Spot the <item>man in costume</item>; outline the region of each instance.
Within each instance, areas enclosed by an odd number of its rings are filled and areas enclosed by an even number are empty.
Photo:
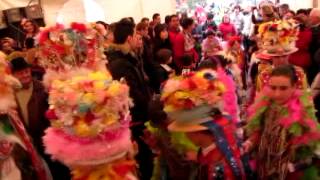
[[[33,145],[31,140],[16,110],[17,106],[14,95],[14,91],[13,88],[21,88],[20,82],[12,76],[10,74],[10,70],[9,66],[4,59],[0,59],[0,72],[2,76],[0,83],[0,130],[0,179],[5,180],[13,180],[11,179],[19,180],[23,179],[30,180],[47,180],[51,179],[50,171],[49,173],[44,162],[39,155],[37,151]]]
[[[129,89],[124,81],[115,81],[107,70],[103,58],[103,42],[99,40],[99,35],[97,30],[84,24],[76,23],[72,23],[68,28],[58,25],[44,29],[40,32],[39,39],[39,50],[41,62],[47,71],[44,77],[44,83],[49,91],[49,103],[50,107],[46,113],[47,118],[51,120],[51,127],[47,129],[43,140],[46,151],[53,159],[58,160],[68,166],[72,172],[72,179],[77,180],[94,180],[99,179],[132,180],[136,180],[135,173],[134,148],[131,138],[131,133],[129,127],[131,119],[129,109],[132,104],[129,94]]]
[[[246,132],[249,137],[247,141],[243,144],[244,152],[248,152],[253,151],[253,157],[256,161],[258,178],[263,180],[272,179],[277,179],[281,180],[288,179],[319,179],[319,168],[314,164],[314,159],[319,158],[320,142],[320,127],[316,119],[314,107],[312,103],[312,99],[310,95],[307,91],[299,89],[296,84],[298,80],[295,70],[291,65],[283,65],[273,69],[270,75],[270,79],[267,86],[261,92],[249,110],[248,124],[246,128]]]
[[[198,179],[245,179],[244,170],[240,155],[240,149],[238,145],[235,133],[236,127],[229,117],[225,114],[221,105],[222,101],[222,96],[226,88],[215,71],[209,70],[203,70],[198,72],[187,74],[183,76],[172,78],[165,84],[161,98],[164,103],[164,110],[172,121],[168,128],[171,132],[183,132],[196,146],[200,147],[196,160],[201,164],[197,175]]]
[[[290,20],[277,21],[273,22],[274,21],[264,23],[259,26],[258,43],[262,51],[257,57],[261,56],[265,59],[269,59],[272,65],[262,64],[258,67],[258,74],[256,86],[256,91],[259,92],[267,85],[270,77],[270,74],[273,68],[282,65],[289,64],[288,57],[289,59],[289,55],[299,50],[295,47],[295,43],[297,39],[298,26],[294,20],[290,19]],[[299,89],[307,89],[308,85],[305,73],[303,69],[299,67],[295,66],[295,72],[298,77],[298,81],[297,85]]]

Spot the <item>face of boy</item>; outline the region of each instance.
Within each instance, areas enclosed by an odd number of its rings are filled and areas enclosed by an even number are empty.
[[[278,104],[283,104],[287,102],[289,100],[293,93],[295,89],[294,85],[293,85],[288,77],[282,76],[273,76],[275,77],[271,77],[269,81],[270,96],[272,100],[273,100]]]

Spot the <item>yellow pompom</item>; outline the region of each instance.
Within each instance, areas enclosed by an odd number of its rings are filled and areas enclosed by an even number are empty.
[[[117,83],[112,83],[108,89],[107,92],[110,96],[114,96],[117,95],[120,90],[121,86],[121,84]]]
[[[98,81],[94,82],[94,89],[99,90],[101,90],[105,88],[105,83],[102,81]]]
[[[109,75],[108,74],[98,71],[97,72],[93,72],[89,74],[89,78],[93,80],[108,80],[111,78],[107,76]]]
[[[190,97],[192,97],[192,96],[191,92],[185,92],[179,91],[181,92],[176,92],[174,95],[175,98],[178,99],[186,99]]]
[[[226,91],[226,89],[223,83],[221,82],[216,82],[216,86],[218,89],[218,90],[222,92],[222,93]]]
[[[93,93],[85,93],[83,97],[82,96],[82,101],[86,103],[91,105],[93,103],[95,98]]]
[[[89,136],[93,135],[93,133],[88,125],[83,121],[78,121],[76,125],[74,127],[76,134],[83,137]]]

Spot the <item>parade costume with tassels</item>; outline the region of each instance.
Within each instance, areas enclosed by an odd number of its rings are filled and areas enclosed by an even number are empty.
[[[304,91],[296,90],[287,103],[283,105],[279,105],[272,101],[268,96],[267,88],[263,92],[264,95],[258,96],[256,102],[249,108],[249,121],[247,128],[249,138],[255,147],[257,164],[257,171],[260,179],[268,179],[273,178],[281,180],[294,178],[299,179],[312,176],[312,179],[317,179],[319,176],[318,168],[312,164],[312,158],[320,155],[320,126],[316,119],[314,114],[315,112],[310,95]],[[293,164],[296,169],[295,172],[290,172],[288,166],[289,164]],[[304,174],[299,176],[299,172],[304,172]],[[306,167],[301,168],[301,164]]]
[[[133,159],[134,153],[134,149],[131,140],[131,133],[129,127],[131,119],[129,109],[132,103],[129,97],[129,89],[124,81],[121,82],[113,80],[105,65],[102,42],[97,31],[93,25],[88,25],[77,23],[72,23],[69,28],[65,28],[61,25],[57,25],[43,30],[40,34],[38,40],[40,45],[39,49],[41,57],[40,61],[47,70],[44,78],[44,82],[49,92],[49,109],[46,114],[47,118],[51,120],[51,127],[47,129],[43,140],[47,153],[51,155],[53,159],[59,160],[65,164],[71,169],[74,180],[92,180],[101,179],[132,180],[136,179],[135,174],[136,165]]]
[[[45,163],[41,158],[33,145],[31,140],[21,120],[18,115],[17,111],[15,110],[16,104],[13,92],[13,88],[17,88],[21,86],[18,80],[12,77],[9,70],[8,64],[2,59],[0,59],[0,73],[2,74],[2,78],[0,81],[0,90],[1,94],[0,99],[0,162],[1,166],[0,171],[0,179],[6,180],[10,180],[14,179],[17,180],[24,179],[29,180],[36,179],[47,180],[51,179],[51,175],[46,167]]]
[[[219,79],[219,75],[214,71],[210,70],[203,70],[203,71],[187,74],[183,76],[170,78],[163,88],[162,98],[165,106],[164,110],[173,121],[168,127],[169,130],[173,132],[182,132],[186,133],[204,131],[209,131],[214,140],[214,143],[205,149],[200,149],[198,159],[200,166],[197,176],[198,179],[244,179],[244,173],[243,166],[241,161],[240,152],[235,135],[235,126],[230,117],[219,113],[219,112],[223,112],[222,103],[222,96],[225,91],[225,84]]]

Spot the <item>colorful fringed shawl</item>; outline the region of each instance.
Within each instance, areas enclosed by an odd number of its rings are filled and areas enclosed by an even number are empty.
[[[298,163],[308,158],[312,158],[320,146],[320,126],[315,117],[315,110],[313,106],[311,97],[309,93],[305,91],[296,90],[290,99],[285,105],[276,105],[268,96],[264,95],[258,97],[253,105],[249,109],[249,122],[246,128],[249,136],[255,135],[258,133],[260,136],[259,141],[253,143],[258,145],[257,160],[259,177],[263,178],[274,177],[281,179],[285,179],[288,172],[287,163]],[[264,163],[259,163],[260,161]]]

